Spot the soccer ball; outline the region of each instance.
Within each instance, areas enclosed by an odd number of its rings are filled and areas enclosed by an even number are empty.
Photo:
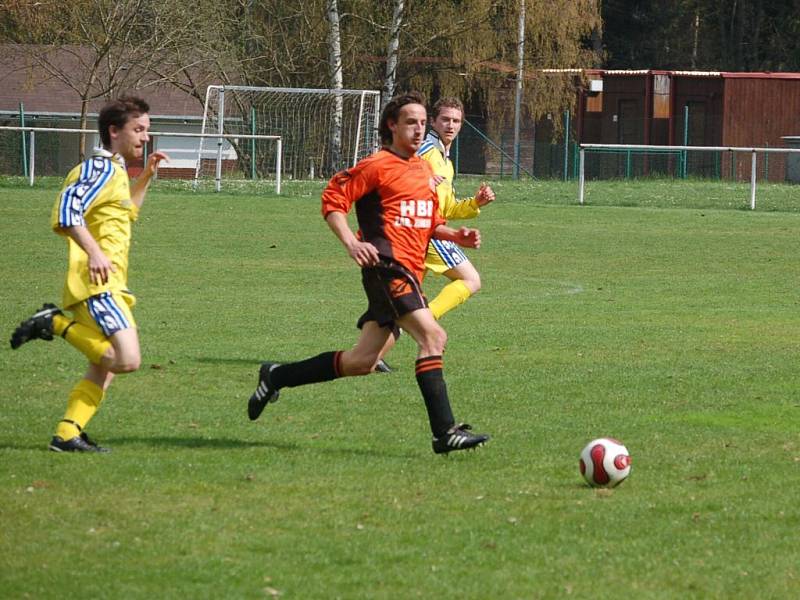
[[[580,472],[591,487],[615,487],[627,478],[631,469],[631,459],[627,448],[618,440],[611,438],[598,438],[588,443],[580,454]]]

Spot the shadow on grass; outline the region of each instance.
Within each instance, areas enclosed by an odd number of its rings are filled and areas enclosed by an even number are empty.
[[[149,436],[145,437],[120,437],[104,438],[102,445],[108,444],[110,446],[140,445],[154,447],[167,447],[193,449],[242,449],[256,447],[267,447],[282,450],[297,450],[301,449],[297,444],[266,441],[256,441],[225,438],[205,438],[158,436]]]
[[[113,451],[118,449],[122,451],[128,446],[143,446],[151,448],[163,448],[221,450],[264,448],[288,452],[318,453],[324,455],[350,457],[379,457],[405,460],[419,458],[420,454],[410,450],[406,452],[394,452],[376,448],[321,447],[312,443],[303,444],[269,441],[259,441],[224,438],[205,438],[158,436],[146,437],[125,437],[102,438],[100,445],[109,447]],[[47,442],[33,444],[28,443],[0,442],[0,451],[7,450],[27,451],[38,450],[49,452]]]
[[[205,357],[199,357],[195,359],[195,362],[205,364],[235,364],[256,365],[260,365],[263,361],[263,359],[235,358]]]
[[[234,449],[267,448],[284,451],[307,452],[317,452],[321,454],[347,456],[378,456],[390,458],[407,459],[414,458],[417,454],[410,452],[388,452],[383,450],[364,448],[345,448],[321,447],[311,444],[286,443],[286,442],[242,440],[226,438],[191,438],[157,436],[153,437],[128,437],[108,438],[103,441],[111,447],[129,445],[142,445],[154,447],[169,447],[191,449],[221,449],[225,450]]]

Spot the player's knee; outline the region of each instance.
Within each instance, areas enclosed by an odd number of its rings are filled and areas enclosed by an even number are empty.
[[[481,280],[479,274],[475,273],[475,275],[465,280],[465,284],[473,295],[480,291],[481,287]]]
[[[111,370],[115,366],[116,360],[116,353],[113,347],[109,346],[102,355],[99,361],[95,363],[101,367],[107,370]]]
[[[437,324],[426,331],[421,341],[420,346],[423,355],[441,355],[444,351],[447,340],[447,334],[445,330]]]
[[[136,355],[134,356],[122,356],[116,361],[111,371],[115,373],[128,373],[136,371],[141,367],[141,360],[140,356]]]

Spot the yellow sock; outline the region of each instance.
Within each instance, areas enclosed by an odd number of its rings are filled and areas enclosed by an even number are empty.
[[[104,393],[101,387],[87,379],[83,379],[75,385],[69,396],[67,407],[63,420],[59,422],[55,434],[64,440],[68,440],[79,435],[96,412],[103,398]]]
[[[429,303],[429,307],[435,319],[439,319],[449,311],[455,308],[466,301],[472,294],[470,290],[462,280],[458,279],[453,281],[444,287],[436,297]]]
[[[62,336],[65,340],[82,353],[94,364],[100,364],[103,356],[111,345],[110,341],[100,332],[80,323],[71,320],[63,315],[55,315],[53,318],[53,329],[55,334]]]

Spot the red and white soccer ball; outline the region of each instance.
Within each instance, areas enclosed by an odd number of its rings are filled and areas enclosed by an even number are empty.
[[[631,469],[631,459],[627,448],[618,440],[611,438],[598,438],[588,443],[580,454],[580,471],[587,482],[593,487],[615,487],[627,478]]]

